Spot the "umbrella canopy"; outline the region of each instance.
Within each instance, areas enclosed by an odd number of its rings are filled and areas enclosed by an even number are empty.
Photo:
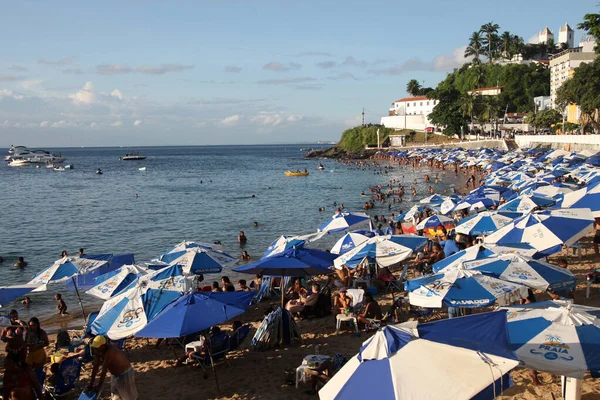
[[[593,217],[590,209],[557,209],[533,213],[517,219],[485,238],[485,243],[493,244],[516,243],[526,242],[537,250],[539,254],[546,256],[553,254],[561,250],[563,245],[568,247],[593,230]]]
[[[192,279],[185,277],[180,266],[174,265],[151,273],[139,279],[135,285],[126,291],[109,299],[104,303],[92,325],[92,333],[96,335],[105,335],[114,340],[118,340],[136,333],[141,329],[166,306],[191,288]]]
[[[139,337],[156,338],[176,338],[199,332],[217,324],[224,322],[245,312],[254,297],[255,292],[238,291],[223,293],[195,293],[184,295],[167,306],[151,321],[134,335]]]
[[[417,224],[416,229],[419,230],[424,230],[430,228],[436,228],[441,226],[450,225],[454,225],[454,219],[450,218],[443,215],[434,215],[427,218]]]
[[[595,218],[600,216],[600,184],[596,184],[565,194],[560,206],[564,208],[587,208],[591,209],[592,213]]]
[[[444,201],[448,199],[447,197],[436,194],[434,194],[430,196],[420,200],[421,205],[422,204],[440,204],[444,202]]]
[[[509,371],[518,365],[515,355],[510,350],[507,334],[506,318],[503,312],[495,312],[424,324],[407,326],[402,325],[388,326],[380,330],[363,344],[358,354],[348,361],[318,393],[321,400],[356,399],[400,399],[404,400],[431,399],[490,399],[510,386]]]
[[[0,307],[5,306],[10,303],[16,299],[25,295],[39,287],[39,285],[31,284],[27,284],[23,285],[18,285],[6,286],[0,287]]]
[[[79,274],[85,274],[106,264],[107,260],[94,260],[85,258],[65,257],[54,262],[54,264],[35,275],[33,279],[27,284],[38,285],[44,285],[50,283],[54,283],[63,282]]]
[[[355,229],[361,226],[366,224],[370,226],[371,222],[370,217],[364,213],[359,213],[341,212],[332,216],[332,218],[319,226],[318,231],[321,232],[342,232],[342,231]]]
[[[519,306],[507,307],[508,332],[512,348],[526,367],[555,374],[581,379],[587,371],[591,371],[592,377],[600,378],[600,308],[595,308],[572,304],[567,301],[543,301]]]
[[[576,279],[572,272],[567,269],[528,257],[517,255],[511,255],[507,254],[493,258],[467,262],[463,263],[463,268],[467,269],[476,270],[500,279],[520,284],[536,289],[544,291],[549,289],[553,291],[561,290],[574,287],[576,284]]]
[[[540,196],[554,197],[560,194],[565,194],[575,191],[572,187],[560,184],[551,185],[540,187],[534,190],[532,190],[533,194]]]
[[[182,266],[184,273],[189,274],[218,273],[222,271],[223,267],[229,267],[233,265],[237,262],[237,259],[222,251],[218,250],[207,249],[202,247],[189,248],[185,253],[171,261],[170,265],[178,264]]]
[[[282,235],[278,239],[271,243],[264,253],[263,258],[269,257],[283,252],[294,247],[298,248],[302,247],[306,244],[306,240],[300,238],[296,236]]]
[[[482,245],[478,244],[456,253],[432,265],[433,271],[437,273],[445,270],[455,269],[464,262],[469,261],[485,259],[498,256],[495,252]]]
[[[105,260],[107,263],[83,274],[79,274],[75,276],[70,280],[66,281],[66,286],[68,290],[85,289],[89,289],[96,285],[96,278],[102,275],[106,274],[119,268],[124,265],[130,265],[135,263],[135,259],[134,254],[130,253],[125,254],[108,254],[86,255],[81,258],[96,260],[100,261]]]
[[[458,204],[459,200],[447,199],[440,205],[440,212],[443,214],[447,214],[453,211],[456,205]]]
[[[159,261],[169,264],[173,261],[179,257],[183,255],[190,249],[200,248],[216,250],[222,250],[222,246],[218,244],[203,243],[201,242],[186,241],[184,240],[176,245],[171,249],[159,255]]]
[[[304,248],[295,249],[293,248],[268,258],[264,258],[256,262],[234,268],[233,271],[251,274],[261,274],[265,276],[289,276],[296,277],[301,276],[326,274],[331,272],[329,268],[333,265],[333,262],[337,255],[327,252],[319,250]]]
[[[383,236],[377,236],[367,240],[357,247],[335,259],[334,264],[336,268],[340,269],[345,264],[351,267],[361,262],[365,257],[373,259],[381,266],[387,266],[395,264],[404,260],[409,257],[415,252],[423,248],[427,242],[427,238],[421,236],[411,235],[387,235]]]
[[[492,206],[496,204],[495,201],[486,197],[474,197],[470,196],[463,199],[454,209],[454,211],[457,211],[465,209],[471,209],[473,210],[482,208],[484,209]]]
[[[331,253],[340,255],[348,252],[369,239],[370,238],[362,234],[352,232],[348,233],[338,240],[331,249]]]
[[[478,271],[456,269],[411,280],[405,282],[405,287],[409,294],[409,301],[411,305],[433,308],[441,308],[443,303],[450,307],[481,307],[490,306],[495,304],[506,305],[513,303],[527,297],[528,292],[526,287],[484,275]]]
[[[539,196],[531,195],[521,195],[512,200],[509,201],[498,208],[499,211],[508,211],[526,213],[530,213],[535,209],[549,207],[555,204],[556,200],[551,198]]]
[[[126,265],[116,270],[100,276],[96,280],[97,284],[85,293],[101,299],[106,300],[124,291],[141,276],[145,275],[148,271],[135,265]]]
[[[496,213],[488,212],[483,212],[460,221],[454,230],[458,233],[475,236],[490,234],[513,221],[513,219]]]

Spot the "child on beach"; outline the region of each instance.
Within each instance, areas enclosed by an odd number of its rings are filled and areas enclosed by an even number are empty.
[[[68,308],[62,297],[60,293],[57,293],[55,296],[55,300],[57,301],[57,305],[56,308],[58,312],[60,315],[64,315],[68,314],[67,312],[67,308]]]

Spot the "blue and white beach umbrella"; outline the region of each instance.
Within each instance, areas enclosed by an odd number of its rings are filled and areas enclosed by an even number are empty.
[[[352,232],[348,233],[338,240],[331,249],[331,253],[340,255],[348,252],[369,239],[367,236],[357,233]]]
[[[389,266],[400,262],[406,259],[424,247],[427,242],[427,238],[415,235],[386,235],[384,236],[376,236],[367,240],[352,250],[342,255],[334,260],[334,266],[340,270],[345,263],[350,268],[356,267],[365,257],[374,260],[378,265],[385,266]]]
[[[519,255],[510,255],[506,254],[493,258],[479,260],[463,263],[463,268],[471,270],[475,270],[500,279],[524,285],[534,289],[543,291],[550,290],[555,291],[573,288],[576,286],[576,279],[572,272],[567,269],[542,261]]]
[[[507,336],[505,312],[494,312],[423,324],[386,326],[362,344],[358,354],[348,361],[319,392],[320,400],[335,400],[394,399],[403,400],[432,399],[475,400],[493,399],[511,385],[508,372],[519,365],[515,355],[511,350]]]
[[[0,307],[3,307],[20,297],[21,297],[31,292],[39,287],[39,285],[23,284],[25,285],[16,285],[6,286],[0,287]]]
[[[366,225],[371,226],[371,221],[369,216],[364,213],[358,213],[342,212],[336,214],[329,220],[320,225],[318,229],[319,232],[339,232],[356,229]]]
[[[56,261],[49,267],[35,275],[31,281],[27,284],[36,285],[45,285],[49,283],[57,283],[66,281],[79,274],[85,274],[94,270],[106,264],[108,262],[104,260],[94,260],[85,258],[65,257]]]
[[[222,271],[223,267],[229,267],[234,265],[237,261],[237,259],[222,251],[208,249],[199,247],[189,249],[183,254],[177,258],[171,261],[170,265],[178,264],[182,266],[184,274],[199,274],[218,273]]]
[[[179,257],[183,255],[190,249],[200,248],[216,250],[222,250],[222,246],[218,244],[213,244],[197,242],[189,241],[183,241],[174,246],[173,248],[163,253],[159,256],[158,260],[163,262],[169,264],[174,260]]]
[[[508,211],[525,213],[529,213],[536,209],[550,207],[556,203],[556,200],[548,197],[539,196],[531,195],[521,195],[498,207],[498,211]]]
[[[282,253],[289,249],[296,247],[297,248],[301,248],[306,244],[306,240],[300,238],[296,236],[282,235],[278,239],[271,243],[264,253],[263,258],[270,257],[277,254]]]
[[[519,243],[527,243],[537,250],[540,255],[547,256],[561,251],[563,245],[568,247],[593,230],[593,216],[590,209],[554,209],[533,213],[517,219],[485,238],[485,243],[490,244]]]
[[[464,262],[485,259],[495,257],[498,255],[493,251],[482,245],[478,244],[456,253],[432,265],[433,272],[439,272],[458,268]]]
[[[91,328],[92,333],[96,335],[105,335],[114,340],[121,339],[136,333],[142,328],[167,305],[191,289],[193,280],[185,276],[180,265],[174,265],[151,273],[139,278],[136,284],[124,292],[107,300],[103,305]]]
[[[513,219],[499,214],[486,211],[467,218],[460,221],[454,230],[458,233],[474,236],[486,235],[492,233],[513,221]]]
[[[541,371],[545,371],[553,374],[582,379],[587,371],[591,372],[592,377],[600,378],[600,308],[595,308],[573,304],[568,301],[546,301],[504,308],[508,311],[507,315],[509,336],[512,348],[526,367]]]
[[[430,196],[420,200],[421,205],[422,204],[440,204],[444,202],[447,198],[438,194],[434,194]]]
[[[561,207],[566,208],[587,208],[591,209],[592,213],[595,218],[600,216],[600,184],[596,184],[568,193],[566,193],[561,203]]]
[[[126,265],[96,278],[97,284],[86,292],[88,294],[103,300],[107,300],[112,297],[117,295],[127,289],[141,276],[145,275],[149,272],[145,269],[135,265]]]
[[[460,201],[456,201],[452,199],[446,199],[440,206],[440,212],[445,215],[451,213]]]
[[[450,218],[443,215],[434,215],[427,218],[417,224],[416,229],[418,230],[422,230],[430,228],[435,228],[449,224],[454,224],[454,219]]]
[[[460,268],[411,280],[405,282],[405,288],[409,293],[409,301],[411,305],[432,308],[441,308],[444,303],[449,307],[462,307],[469,308],[490,306],[495,304],[504,305],[509,305],[527,297],[528,292],[525,286],[505,281],[485,275],[478,271],[467,270]]]
[[[465,209],[483,208],[483,209],[491,207],[497,203],[493,200],[485,197],[480,197],[468,196],[461,201],[454,209],[454,211],[457,211]]]

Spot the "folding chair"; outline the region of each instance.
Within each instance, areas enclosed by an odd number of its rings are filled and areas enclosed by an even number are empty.
[[[257,304],[265,298],[269,297],[270,288],[271,284],[271,279],[269,278],[263,278],[257,292],[255,296],[252,300],[250,305],[254,305]]]
[[[43,386],[45,394],[54,400],[62,398],[70,394],[70,393],[74,388],[80,376],[82,364],[82,360],[77,357],[73,357],[62,360],[59,364],[59,370],[55,386],[53,386],[46,384]]]
[[[244,325],[237,329],[229,338],[229,351],[235,350],[239,349],[240,346],[249,334],[250,332],[250,325]]]
[[[205,373],[207,372],[206,367],[211,366],[213,369],[215,365],[224,362],[229,366],[229,362],[226,356],[230,349],[230,336],[222,332],[208,338],[206,344],[208,351],[204,352],[204,354],[192,354],[192,359],[196,360]]]
[[[409,264],[405,265],[398,279],[395,279],[387,282],[386,291],[386,293],[390,293],[394,291],[403,292],[404,290],[404,280],[405,282],[407,277],[408,271],[408,265]]]

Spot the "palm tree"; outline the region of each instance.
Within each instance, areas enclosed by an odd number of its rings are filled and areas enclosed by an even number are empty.
[[[510,32],[506,31],[504,31],[500,37],[501,49],[501,54],[505,59],[510,60],[512,57],[511,51],[511,47],[513,43],[513,36]]]
[[[473,129],[473,114],[475,102],[475,96],[471,95],[467,93],[460,98],[460,109],[462,113],[463,117],[469,117],[471,122],[470,121],[470,125],[469,134]]]
[[[421,92],[421,86],[417,80],[415,79],[411,79],[408,83],[406,88],[408,93],[409,93],[413,96],[418,96]]]
[[[483,40],[483,45],[488,47],[487,51],[487,55],[491,63],[493,63],[493,59],[494,51],[492,48],[494,44],[494,37],[497,33],[500,27],[498,24],[494,24],[493,21],[488,23],[481,26],[480,32],[485,35],[484,42]]]
[[[477,32],[473,32],[469,40],[469,44],[465,50],[464,57],[468,57],[473,56],[473,64],[478,64],[480,61],[480,55],[482,54],[483,46],[483,40],[482,36],[480,32],[476,31]]]
[[[521,54],[522,53],[525,46],[525,44],[523,38],[517,35],[514,35],[512,39],[509,52],[510,50],[511,57],[517,54]]]

